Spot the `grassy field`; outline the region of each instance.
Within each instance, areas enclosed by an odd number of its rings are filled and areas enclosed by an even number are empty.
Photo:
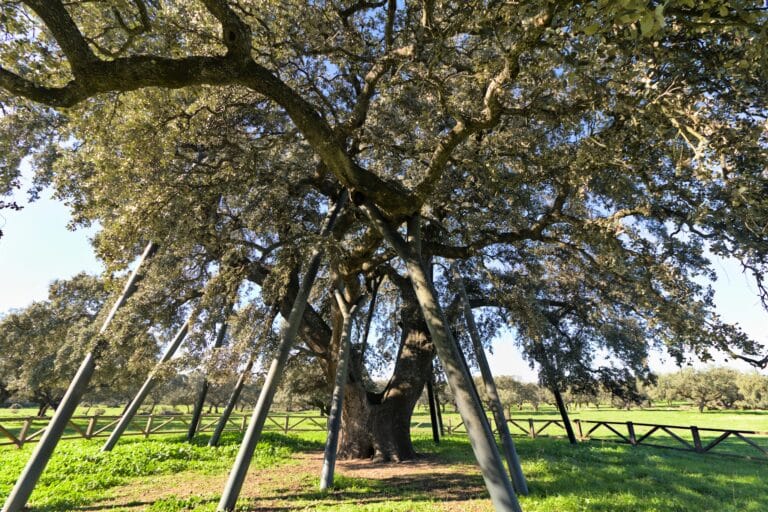
[[[627,421],[688,426],[693,425],[704,428],[723,428],[761,431],[768,432],[768,411],[760,410],[753,411],[745,410],[706,410],[701,413],[694,407],[686,404],[680,404],[673,406],[657,406],[642,409],[635,407],[630,410],[618,409],[609,406],[576,408],[569,411],[570,418],[588,421]],[[513,408],[510,415],[514,418],[559,419],[559,414],[555,408],[549,405],[542,405],[537,412],[528,406],[520,410]],[[76,417],[92,414],[98,410],[101,415],[110,416],[120,415],[123,407],[78,407],[75,413]],[[35,416],[36,408],[0,409],[0,417],[5,418]],[[429,423],[429,413],[427,407],[417,407],[414,416],[414,423]],[[450,421],[457,425],[461,417],[448,406],[443,416],[445,422]],[[318,416],[317,410],[289,412],[290,415]],[[159,415],[165,410],[174,409],[167,406],[157,406],[153,414]],[[235,412],[234,416],[249,415],[251,410],[247,409],[241,412]],[[174,408],[179,413],[188,413],[185,407]],[[46,416],[51,416],[53,411],[49,411]],[[276,414],[285,414],[283,411]]]
[[[715,410],[699,413],[697,409],[683,405],[675,407],[656,407],[649,409],[622,410],[608,407],[574,409],[569,414],[576,430],[592,440],[613,441],[626,441],[629,435],[626,422],[633,422],[636,437],[644,443],[682,448],[692,448],[694,441],[690,426],[695,425],[700,429],[699,434],[703,447],[718,439],[720,432],[705,430],[708,428],[768,432],[768,411]],[[565,433],[556,410],[545,405],[537,411],[526,409],[512,411],[510,429],[513,435],[526,436],[530,434],[528,419],[532,417],[537,435],[563,437]],[[287,420],[290,430],[323,429],[325,421],[314,410],[285,413],[275,412],[265,426],[267,431],[282,432]],[[713,447],[713,451],[722,454],[758,457],[764,456],[749,441],[768,451],[768,434],[755,436],[747,434],[748,442],[733,435]],[[178,435],[187,431],[189,417],[163,414],[173,410],[167,406],[156,407],[152,425],[153,432]],[[17,437],[24,428],[24,418],[35,413],[31,410],[7,410],[0,410],[0,425],[8,432]],[[100,436],[106,436],[113,427],[114,418],[121,410],[117,408],[98,411],[104,415],[91,425]],[[413,417],[412,432],[426,435],[431,432],[428,410],[424,407],[418,407]],[[96,408],[77,410],[79,417],[75,422],[80,426],[77,431],[71,424],[64,434],[71,438],[80,438],[91,420],[83,414],[97,412]],[[444,422],[449,432],[462,432],[460,416],[449,409],[443,414]],[[136,417],[125,436],[142,436],[149,420],[144,417]],[[235,431],[249,419],[248,412],[233,414],[229,428]],[[218,420],[217,415],[206,415],[200,425],[209,432]],[[44,418],[36,421],[26,430],[28,436],[42,429],[48,423]],[[676,425],[680,428],[653,431],[652,427],[643,424]],[[618,424],[596,427],[594,421],[610,421]],[[0,444],[10,444],[9,438],[0,436]],[[642,439],[647,432],[651,437]]]
[[[579,419],[585,421],[608,421],[662,424],[688,426],[693,425],[703,428],[715,428],[749,430],[768,432],[768,410],[706,410],[700,413],[695,407],[683,404],[674,407],[658,406],[642,409],[637,407],[627,410],[604,406],[598,408],[590,407],[569,409],[569,416],[571,420]],[[520,410],[513,407],[510,418],[559,419],[560,415],[554,407],[545,404],[536,411],[527,407]],[[459,415],[449,406],[443,416],[444,422],[451,421],[455,424],[460,421]],[[427,408],[417,408],[415,417],[425,422],[429,422],[429,414]]]
[[[598,442],[570,445],[562,439],[517,437],[516,442],[531,489],[531,495],[520,499],[525,512],[564,511],[648,511],[768,511],[768,463]],[[340,461],[337,471],[336,488],[328,492],[317,491],[324,434],[308,431],[298,436],[265,433],[243,490],[240,510],[429,511],[492,511],[465,435],[448,437],[436,447],[425,433],[416,434],[415,443],[422,456],[417,462],[397,464]],[[145,511],[213,511],[237,449],[238,435],[229,433],[219,449],[208,449],[203,435],[192,446],[179,437],[166,436],[148,439],[124,439],[111,454],[99,454],[100,440],[62,442],[31,499],[32,510],[49,512],[76,510],[126,512]],[[5,498],[34,446],[29,444],[22,449],[0,448],[0,501]]]

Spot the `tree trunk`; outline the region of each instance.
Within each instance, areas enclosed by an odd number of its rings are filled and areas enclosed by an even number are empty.
[[[437,405],[434,387],[434,379],[432,369],[431,369],[429,377],[427,381],[427,394],[431,425],[434,443],[439,444],[441,435],[440,428],[440,423],[438,415],[438,407]]]
[[[400,283],[403,301],[400,313],[402,330],[400,347],[393,374],[384,391],[377,393],[366,392],[361,377],[359,352],[353,362],[356,368],[351,371],[343,406],[342,433],[339,449],[339,458],[372,458],[379,461],[400,461],[412,459],[417,455],[411,442],[410,427],[413,410],[422,392],[430,371],[431,362],[434,356],[434,347],[431,341],[411,285],[407,282]]]

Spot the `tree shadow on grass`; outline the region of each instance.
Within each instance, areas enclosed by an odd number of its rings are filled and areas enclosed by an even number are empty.
[[[590,511],[622,512],[651,511],[752,511],[756,512],[768,510],[768,466],[764,462],[740,461],[726,461],[718,457],[612,444],[591,443],[574,446],[551,446],[544,450],[523,454],[524,466],[534,465],[534,470],[527,473],[532,491],[531,499],[544,502],[552,498],[579,505]]]
[[[307,480],[303,492],[286,493],[287,489],[275,489],[272,493],[252,498],[253,506],[246,510],[293,510],[313,504],[325,507],[346,504],[360,507],[401,501],[416,502],[459,502],[477,499],[488,498],[481,475],[458,474],[439,474],[416,478],[412,476],[391,477],[379,479],[336,477],[334,488],[327,491],[316,490],[317,482],[316,476]],[[263,502],[283,502],[274,508],[262,506]]]

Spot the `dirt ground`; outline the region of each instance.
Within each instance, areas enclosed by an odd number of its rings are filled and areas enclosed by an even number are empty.
[[[478,468],[468,464],[446,464],[430,456],[425,456],[413,461],[398,463],[374,463],[362,460],[337,462],[335,475],[337,488],[327,493],[320,493],[317,489],[322,462],[322,452],[307,452],[294,455],[290,464],[272,468],[249,471],[240,497],[250,499],[249,511],[257,512],[299,510],[312,510],[316,507],[342,505],[357,507],[367,505],[370,509],[387,508],[386,504],[409,499],[434,502],[435,509],[447,512],[482,512],[492,510]],[[123,511],[136,512],[147,509],[156,501],[173,497],[182,499],[196,497],[205,502],[216,502],[226,480],[226,474],[209,475],[192,472],[183,472],[178,474],[144,478],[125,486],[111,490],[111,498],[84,508],[90,511]]]

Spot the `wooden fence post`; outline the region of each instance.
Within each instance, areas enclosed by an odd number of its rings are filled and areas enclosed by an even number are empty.
[[[579,441],[583,441],[584,439],[582,427],[580,419],[575,419],[574,422],[576,424],[578,435]]]
[[[534,422],[535,421],[531,418],[528,419],[529,427],[529,435],[530,437],[535,439],[536,437],[536,432]]]
[[[625,423],[627,424],[627,426],[629,442],[632,446],[636,446],[637,442],[636,435],[633,422],[629,421]]]
[[[93,436],[93,432],[94,432],[97,420],[97,416],[94,415],[89,418],[85,434],[86,439],[91,439]]]
[[[247,420],[247,418],[244,414],[241,419],[240,432],[244,432],[246,428]]]
[[[703,453],[704,451],[700,436],[699,430],[697,426],[691,426],[690,428],[694,445],[694,448],[697,453]]]
[[[153,419],[153,415],[150,414],[147,419],[146,425],[145,426],[144,437],[147,438],[149,437],[151,430]]]
[[[26,438],[28,432],[31,427],[33,419],[29,418],[26,418],[23,425],[18,437],[19,442],[17,447],[22,448]]]

